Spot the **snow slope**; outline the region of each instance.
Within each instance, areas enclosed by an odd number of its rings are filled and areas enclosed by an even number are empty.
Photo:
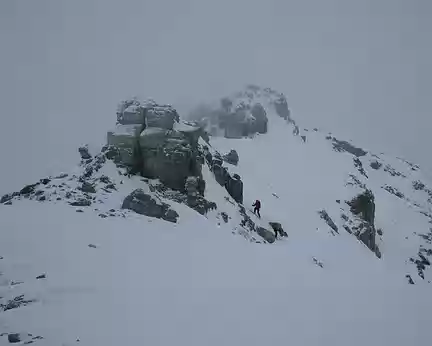
[[[24,341],[28,333],[44,337],[37,343],[43,345],[73,345],[78,339],[80,345],[173,345],[260,345],[264,344],[281,345],[291,344],[302,345],[401,345],[426,343],[430,335],[428,312],[431,304],[430,300],[422,301],[419,297],[429,293],[419,287],[406,285],[364,249],[342,237],[336,240],[318,233],[303,242],[292,241],[292,246],[266,246],[248,243],[216,228],[203,218],[191,217],[176,225],[140,216],[124,218],[102,219],[91,213],[75,213],[65,206],[24,201],[12,209],[1,208],[2,240],[0,245],[2,277],[1,295],[4,300],[24,294],[26,299],[35,299],[34,304],[0,313],[0,327],[3,333],[22,333]],[[312,254],[324,261],[323,269],[313,263]],[[42,273],[46,273],[46,279],[35,280]],[[11,286],[11,280],[23,283]],[[5,335],[0,342],[7,344]]]
[[[299,137],[292,134],[292,125],[276,115],[261,93],[260,101],[266,108],[269,119],[269,133],[251,138],[239,139],[211,138],[209,151],[223,154],[234,148],[241,157],[237,166],[225,164],[231,174],[238,173],[244,184],[244,205],[249,216],[259,225],[266,228],[271,221],[280,222],[289,236],[270,245],[241,225],[242,216],[237,205],[224,188],[216,182],[208,166],[203,164],[203,177],[206,182],[205,198],[217,203],[217,209],[202,215],[182,204],[171,200],[154,188],[156,182],[134,176],[129,177],[108,160],[90,177],[96,191],[91,198],[91,207],[71,206],[71,201],[87,198],[85,193],[79,190],[79,177],[86,173],[88,165],[82,163],[66,176],[57,176],[36,187],[42,191],[29,199],[16,196],[0,208],[0,345],[7,345],[17,332],[22,344],[32,341],[35,345],[264,345],[426,345],[432,337],[430,311],[432,307],[429,282],[432,276],[426,264],[420,278],[418,254],[428,249],[432,239],[427,236],[432,218],[428,183],[418,167],[396,158],[369,153],[359,158],[364,170],[362,175],[351,153],[334,151],[332,141],[319,131],[301,129]],[[350,212],[345,202],[363,190],[362,184],[374,192],[376,206],[375,225],[384,232],[376,240],[382,255],[381,260],[353,235],[345,231],[341,214]],[[172,223],[140,215],[121,209],[122,200],[136,187],[171,205],[179,214],[178,223]],[[257,197],[262,201],[262,219],[257,219],[248,209]],[[319,210],[325,210],[339,228],[335,233],[320,217]],[[369,164],[378,160],[383,166],[373,170]],[[406,275],[410,276],[416,285],[409,285]]]

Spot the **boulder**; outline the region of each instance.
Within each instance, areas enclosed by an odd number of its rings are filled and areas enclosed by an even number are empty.
[[[87,147],[79,147],[78,150],[82,160],[88,160],[92,158],[92,157],[89,152]]]
[[[95,189],[94,185],[86,181],[84,181],[81,186],[80,189],[82,191],[86,193],[96,193],[96,189]]]
[[[282,237],[288,237],[287,233],[284,231],[281,224],[277,222],[269,222],[270,225],[275,232],[275,234],[280,233],[278,234]]]
[[[373,169],[378,170],[382,167],[382,163],[378,162],[380,161],[375,160],[375,161],[370,162],[370,167]]]
[[[239,158],[238,154],[235,149],[231,149],[229,153],[223,156],[224,161],[225,161],[231,164],[236,165],[238,164]]]
[[[276,239],[275,234],[275,233],[264,228],[259,226],[256,227],[256,232],[265,240],[269,243],[274,243]]]
[[[125,198],[122,205],[122,209],[128,209],[133,211],[139,214],[157,218],[165,220],[171,222],[176,222],[178,217],[177,211],[171,210],[169,205],[163,202],[156,197],[145,193],[142,189],[136,189],[129,195]]]
[[[128,100],[122,102],[119,106],[117,113],[117,121],[119,124],[126,125],[136,124],[141,125],[145,123],[144,117],[145,109],[138,100]]]
[[[21,337],[19,333],[12,333],[14,334],[9,334],[8,337],[8,342],[11,343],[17,343],[21,342]]]
[[[147,127],[154,127],[172,130],[175,122],[179,122],[179,116],[176,110],[172,107],[168,105],[153,105],[153,106],[146,108],[145,114],[146,122]]]

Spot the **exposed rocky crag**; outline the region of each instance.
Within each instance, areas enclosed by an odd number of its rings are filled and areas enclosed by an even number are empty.
[[[223,136],[227,138],[239,138],[252,136],[256,134],[265,134],[268,130],[268,110],[274,111],[278,115],[294,126],[296,125],[291,115],[286,98],[283,94],[277,92],[269,88],[264,88],[254,85],[248,85],[245,90],[220,99],[219,103],[213,106],[209,105],[202,105],[191,112],[188,117],[198,122],[212,135],[219,136]]]

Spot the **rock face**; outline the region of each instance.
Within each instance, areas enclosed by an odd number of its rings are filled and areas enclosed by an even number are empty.
[[[275,234],[279,234],[282,237],[288,237],[288,235],[284,230],[279,222],[269,222],[270,225],[275,232]]]
[[[256,228],[256,232],[264,239],[269,243],[274,243],[276,239],[275,233],[268,230],[262,227],[258,226]]]
[[[168,187],[178,190],[185,191],[185,185],[187,178],[191,176],[200,177],[202,161],[199,156],[198,149],[198,139],[205,134],[203,129],[186,122],[180,122],[177,111],[169,105],[159,105],[152,101],[141,102],[136,99],[122,102],[117,113],[117,124],[115,130],[108,132],[107,140],[110,151],[110,155],[116,164],[126,166],[133,175],[138,173],[147,178],[158,179]]]
[[[263,88],[253,85],[249,85],[242,91],[221,99],[218,105],[214,107],[202,105],[193,111],[189,116],[200,123],[211,135],[220,135],[229,138],[236,138],[249,137],[258,134],[265,134],[268,130],[268,120],[269,112],[273,111],[289,123],[295,125],[294,121],[291,117],[286,98],[283,94],[277,92],[269,88]]]
[[[210,169],[213,173],[217,182],[222,186],[224,186],[227,191],[231,196],[237,203],[243,203],[243,181],[242,183],[241,178],[237,173],[231,176],[226,167],[222,167],[223,161],[222,157],[218,152],[213,155],[209,152],[208,147],[204,147],[202,150],[202,155],[205,159]]]
[[[374,223],[375,221],[375,198],[371,190],[365,190],[364,192],[358,195],[350,201],[346,202],[350,207],[351,212],[355,215],[359,217],[360,220],[353,225],[351,229],[347,226],[344,228],[348,227],[352,233],[380,258],[381,254],[376,243],[376,231]]]
[[[268,124],[268,120],[265,109],[264,108],[261,104],[257,103],[251,109],[251,114],[254,119],[253,123],[251,125],[250,132],[263,133],[261,134],[267,133]]]
[[[178,131],[168,131],[158,128],[148,128],[142,132],[139,140],[140,150],[142,157],[142,175],[149,178],[158,178],[168,187],[179,190],[183,190],[185,186],[186,180],[189,176],[201,176],[201,164],[198,158],[198,152],[194,147],[195,143],[191,143],[185,135]]]
[[[233,165],[237,165],[239,160],[239,156],[236,150],[232,149],[231,149],[229,153],[223,156],[223,159],[224,161]]]
[[[179,122],[179,116],[176,110],[169,105],[159,105],[152,100],[140,101],[136,99],[122,101],[118,108],[117,115],[117,120],[118,124],[127,125],[143,125],[147,127],[157,127],[167,129],[173,129],[174,122]]]
[[[145,215],[151,217],[159,218],[171,222],[177,222],[178,214],[177,212],[170,208],[168,204],[164,203],[155,197],[145,193],[142,189],[137,189],[125,198],[122,205],[122,209],[128,209],[133,211],[139,214]]]
[[[226,184],[225,186],[227,191],[233,198],[237,203],[243,203],[243,183],[240,177],[237,173],[232,176],[228,174]]]
[[[92,158],[92,156],[90,155],[87,147],[79,147],[78,152],[79,150],[80,155],[83,160],[87,160]]]
[[[179,116],[176,110],[170,106],[160,106],[155,104],[150,107],[146,108],[145,116],[146,118],[146,123],[147,127],[156,127],[170,130],[173,129],[174,123],[179,121]]]
[[[141,106],[141,102],[135,99],[131,100],[127,100],[121,102],[118,108],[117,115],[117,122],[124,125],[133,124],[141,124],[141,125],[145,123],[144,114],[144,107]]]

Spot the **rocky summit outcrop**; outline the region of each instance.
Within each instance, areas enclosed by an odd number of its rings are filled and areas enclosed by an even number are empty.
[[[283,94],[277,92],[269,88],[263,88],[253,85],[248,85],[245,90],[226,97],[221,98],[218,105],[214,106],[201,105],[190,113],[189,117],[198,122],[212,135],[221,136],[228,138],[239,138],[252,136],[256,134],[265,134],[268,130],[268,110],[272,111],[284,119],[295,126],[295,122],[291,117],[286,98]]]
[[[117,124],[115,129],[107,133],[107,143],[113,153],[113,158],[115,162],[128,168],[132,174],[140,174],[145,177],[159,180],[169,188],[184,191],[187,178],[191,176],[200,177],[203,160],[200,156],[198,150],[198,139],[206,134],[202,128],[193,124],[180,121],[177,111],[169,105],[159,105],[152,101],[139,101],[135,99],[121,102],[117,112]]]
[[[140,101],[136,99],[122,101],[120,104],[117,111],[117,123],[124,125],[134,125],[138,124],[150,127],[157,127],[167,129],[172,129],[175,122],[179,122],[179,116],[176,110],[169,105],[160,105],[152,100]]]

